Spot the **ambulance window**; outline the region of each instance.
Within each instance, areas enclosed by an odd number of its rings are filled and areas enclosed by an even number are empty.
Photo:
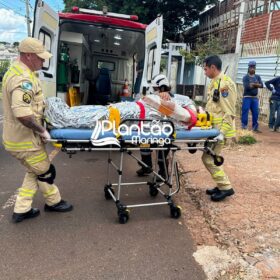
[[[147,81],[151,81],[153,76],[153,70],[155,62],[154,59],[156,48],[156,46],[155,46],[149,50],[148,58],[147,69]]]
[[[39,40],[42,41],[47,51],[51,52],[51,38],[50,34],[43,30],[40,30],[39,35]],[[46,70],[48,70],[50,66],[50,59],[49,59],[45,60],[45,61],[43,65],[43,68],[41,69]]]
[[[98,69],[105,68],[109,70],[110,71],[114,71],[115,69],[115,63],[113,62],[107,61],[103,61],[99,60],[98,63]]]

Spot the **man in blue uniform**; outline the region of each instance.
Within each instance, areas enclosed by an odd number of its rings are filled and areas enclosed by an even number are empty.
[[[276,78],[270,80],[266,82],[265,83],[266,87],[271,91],[272,91],[272,94],[270,98],[270,110],[269,123],[269,127],[271,131],[275,131],[280,132],[280,77],[276,77]],[[277,114],[277,117],[275,117],[275,114]]]
[[[242,112],[241,120],[243,129],[247,129],[248,123],[248,117],[249,109],[252,113],[252,130],[255,132],[260,132],[258,125],[259,105],[258,92],[258,88],[263,88],[263,83],[260,76],[256,74],[255,75],[256,66],[256,62],[251,60],[248,64],[248,72],[243,78],[243,83],[244,91],[243,95]]]

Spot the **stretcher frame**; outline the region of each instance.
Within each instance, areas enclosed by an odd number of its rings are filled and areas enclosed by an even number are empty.
[[[107,182],[104,187],[104,195],[106,200],[113,200],[116,206],[119,223],[124,224],[129,220],[131,208],[154,206],[167,205],[170,207],[170,216],[176,219],[181,216],[181,208],[173,202],[172,197],[180,191],[180,174],[176,157],[176,151],[187,150],[192,154],[199,150],[212,156],[216,165],[223,165],[224,158],[216,155],[213,149],[217,141],[212,138],[200,139],[176,140],[173,133],[170,138],[171,145],[158,147],[156,144],[150,144],[150,146],[137,146],[130,140],[119,138],[120,147],[111,145],[103,147],[93,145],[90,140],[72,140],[52,139],[49,141],[61,145],[61,151],[67,153],[71,159],[74,153],[86,151],[89,152],[108,151]],[[148,168],[150,167],[133,153],[139,151],[143,149],[156,152],[156,159],[154,162],[154,167],[150,169],[153,176],[152,180],[139,182],[123,182],[123,171],[124,155],[126,154],[132,158],[140,165],[144,167]],[[149,193],[151,197],[156,197],[159,193],[166,201],[148,203],[130,204],[126,204],[121,201],[121,190],[123,186],[138,186],[140,185],[147,185],[149,189]],[[165,157],[162,156],[165,172],[165,178],[158,173],[158,168],[157,164],[159,152],[170,151],[169,155],[170,159],[170,172],[168,171]],[[118,178],[117,182],[111,183],[111,168],[117,172]],[[112,152],[120,152],[119,163],[114,162],[112,158]],[[127,119],[121,123],[127,122],[152,121],[148,119],[143,120],[137,119]],[[167,187],[167,191],[163,191],[163,186]],[[174,126],[171,121],[163,120],[163,122],[170,122]]]

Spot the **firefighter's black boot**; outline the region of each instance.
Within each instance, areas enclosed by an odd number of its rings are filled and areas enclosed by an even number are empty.
[[[152,171],[152,156],[150,150],[148,154],[148,152],[144,152],[145,154],[142,153],[142,150],[141,152],[141,159],[144,163],[148,165],[148,167],[145,167],[143,166],[138,170],[136,172],[139,177],[145,176],[149,175]]]
[[[25,219],[35,218],[36,217],[40,214],[40,210],[36,208],[31,208],[28,212],[22,213],[13,213],[12,217],[12,221],[15,223],[17,223],[21,222]]]
[[[50,206],[46,204],[45,203],[44,209],[45,211],[52,212],[68,212],[73,210],[73,206],[69,203],[63,200],[61,200],[61,201],[51,206]]]

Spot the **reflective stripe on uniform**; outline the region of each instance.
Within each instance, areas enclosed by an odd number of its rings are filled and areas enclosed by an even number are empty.
[[[26,162],[30,164],[31,165],[37,164],[38,163],[46,159],[47,158],[47,154],[44,152],[42,153],[38,154],[40,155],[30,157],[26,159]]]
[[[220,170],[216,172],[212,175],[213,178],[224,177],[225,175],[224,171]]]
[[[8,70],[4,76],[3,79],[3,84],[5,83],[7,79],[10,75],[14,74],[18,76],[22,75],[23,74],[23,70],[18,66],[14,65],[12,65]]]
[[[213,85],[216,90],[219,86],[219,84],[221,79],[216,79],[218,80],[214,80]]]
[[[222,123],[221,127],[220,129],[224,131],[224,133],[225,137],[230,138],[235,136],[236,132],[236,130],[232,129],[232,126],[230,124],[226,123]]]
[[[12,65],[8,70],[4,76],[3,79],[3,84],[5,83],[8,77],[14,74],[18,76],[22,75],[24,72],[24,70],[22,68],[17,65]],[[34,81],[34,76],[32,72],[31,71],[30,76],[31,80]]]
[[[13,150],[19,150],[17,149],[24,150],[33,148],[33,143],[31,142],[17,142],[3,141],[3,144],[6,149]]]
[[[21,67],[14,65],[10,68],[16,75],[20,76],[19,75],[23,74],[23,69],[19,68]]]
[[[226,131],[232,130],[230,129],[233,127],[230,127],[232,126],[227,123],[222,123],[221,128],[222,129]]]
[[[221,117],[217,117],[213,118],[213,122],[212,120],[213,124],[221,124],[223,120],[223,118]]]
[[[48,191],[43,193],[44,197],[47,197],[56,193],[57,192],[57,188],[53,186],[51,186]]]
[[[36,194],[36,190],[33,190],[24,188],[20,188],[19,191],[18,195],[22,197],[32,197]]]
[[[236,130],[229,130],[231,131],[227,131],[225,135],[227,137],[232,137],[236,135]]]
[[[224,122],[222,125],[222,127],[226,129],[230,129],[231,127],[231,125],[227,123]]]

